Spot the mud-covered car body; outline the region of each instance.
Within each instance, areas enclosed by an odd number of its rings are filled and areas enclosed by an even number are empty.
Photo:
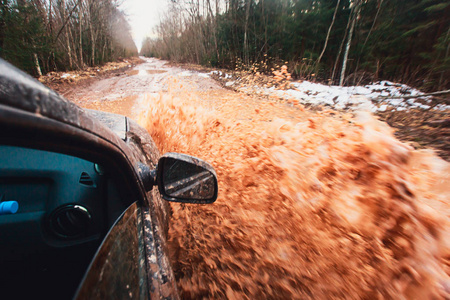
[[[157,190],[151,187],[156,184],[154,176],[160,154],[152,139],[144,129],[131,120],[123,116],[84,110],[0,59],[0,201],[17,201],[20,206],[16,214],[0,214],[0,274],[0,284],[4,299],[33,297],[62,299],[75,297],[79,299],[106,298],[122,299],[133,298],[178,298],[174,277],[168,258],[166,244],[170,207]]]

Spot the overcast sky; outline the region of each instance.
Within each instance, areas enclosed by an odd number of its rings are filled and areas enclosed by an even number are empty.
[[[128,20],[131,26],[133,36],[135,43],[139,50],[142,44],[143,39],[147,36],[155,37],[152,28],[159,23],[160,18],[166,9],[168,0],[123,0],[123,4],[119,7],[124,11],[128,17]]]

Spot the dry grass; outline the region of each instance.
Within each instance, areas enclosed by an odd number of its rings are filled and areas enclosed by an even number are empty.
[[[45,75],[41,76],[38,80],[51,88],[57,90],[67,88],[66,86],[69,85],[80,84],[80,81],[85,81],[95,77],[110,75],[113,73],[122,73],[132,67],[143,62],[139,57],[130,57],[132,58],[122,59],[116,62],[109,62],[102,66],[88,67],[82,70],[71,71],[67,72],[51,72]],[[67,74],[70,76],[63,76]]]

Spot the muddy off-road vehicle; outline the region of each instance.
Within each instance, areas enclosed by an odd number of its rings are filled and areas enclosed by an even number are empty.
[[[146,130],[124,116],[95,111],[83,110],[32,78],[0,59],[0,295],[1,299],[163,299],[179,298],[166,247],[170,209],[167,201],[204,204],[215,202],[217,195],[217,179],[214,169],[206,162],[187,155],[171,153],[162,156]]]

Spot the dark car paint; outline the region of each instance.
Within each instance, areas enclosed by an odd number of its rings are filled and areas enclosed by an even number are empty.
[[[0,59],[0,135],[1,143],[64,153],[95,161],[100,161],[116,170],[120,170],[123,187],[128,199],[136,199],[140,207],[143,225],[143,237],[145,248],[148,287],[151,292],[150,298],[178,298],[176,286],[172,270],[167,257],[166,236],[168,230],[169,204],[162,200],[156,189],[146,193],[140,176],[142,164],[155,168],[160,155],[153,141],[146,131],[131,119],[126,119],[127,132],[125,141],[85,111],[6,62]]]
[[[128,125],[128,121],[126,116],[120,115],[101,111],[86,109],[89,115],[90,115],[107,127],[123,140],[126,141],[127,137]]]
[[[134,202],[121,216],[108,234],[95,258],[92,263],[75,298],[78,299],[133,299],[137,298],[144,299],[149,297],[148,282],[145,275],[145,254],[142,235],[143,231],[142,224],[141,208]]]

